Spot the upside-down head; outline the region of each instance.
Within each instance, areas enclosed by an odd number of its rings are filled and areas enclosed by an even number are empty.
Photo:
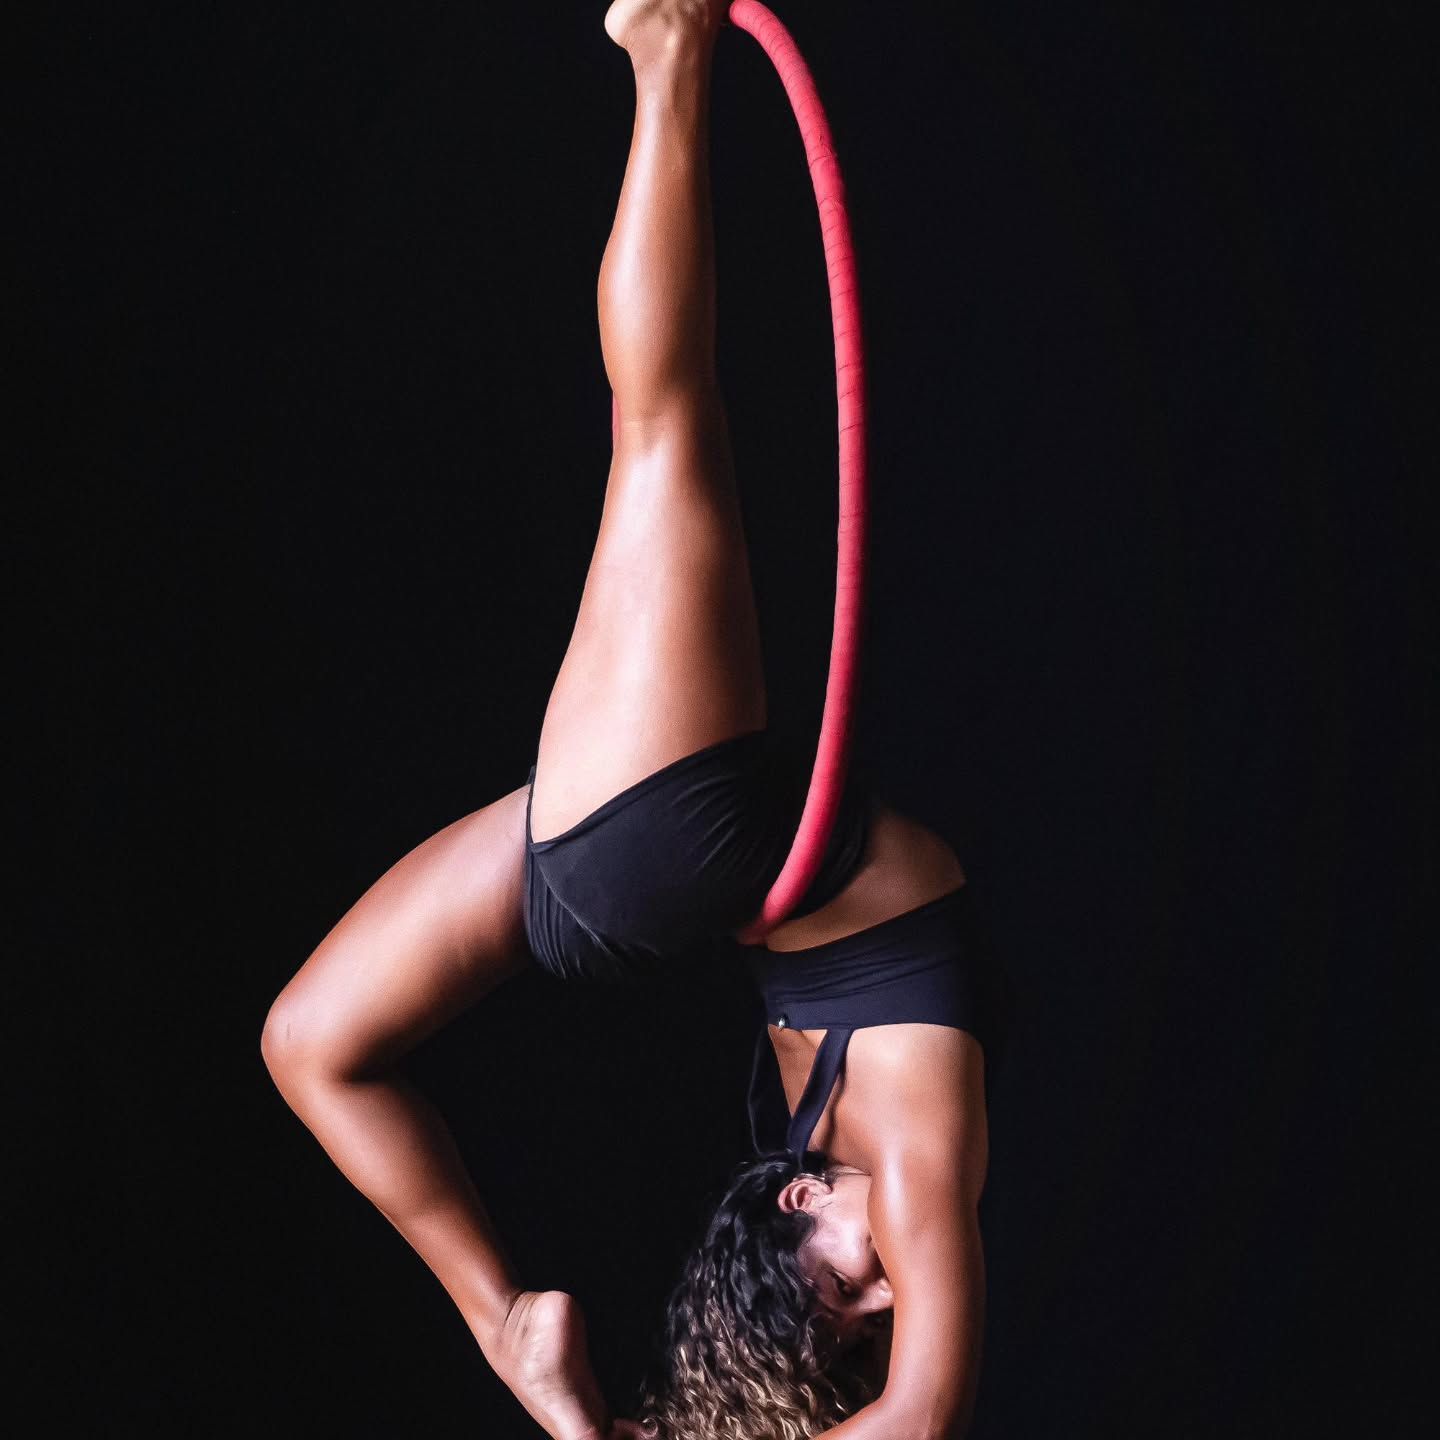
[[[658,1440],[806,1440],[823,1432],[874,1397],[883,1383],[891,1303],[889,1287],[871,1242],[866,1214],[870,1177],[811,1153],[803,1169],[789,1153],[775,1152],[747,1162],[735,1170],[668,1303],[658,1375],[647,1387],[640,1414]]]

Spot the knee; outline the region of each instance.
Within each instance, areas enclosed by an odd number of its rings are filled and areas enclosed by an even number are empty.
[[[723,455],[729,452],[728,422],[722,396],[717,385],[693,382],[632,397],[628,396],[623,404],[617,398],[615,416],[615,440],[617,449],[625,442],[645,451],[660,446],[676,446]]]
[[[271,1005],[262,1027],[260,1041],[261,1055],[268,1072],[279,1084],[283,1073],[293,1067],[294,1058],[293,1041],[293,1008],[285,991]]]
[[[263,1025],[261,1035],[261,1055],[268,1071],[278,1087],[284,1092],[295,1086],[308,1074],[323,1074],[329,1067],[333,1048],[326,1038],[326,1025],[302,991],[292,982],[272,1003]]]

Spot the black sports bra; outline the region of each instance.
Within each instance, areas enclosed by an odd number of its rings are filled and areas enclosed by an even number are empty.
[[[814,1131],[843,1069],[850,1036],[857,1029],[891,1023],[936,1023],[972,1032],[987,1050],[987,1072],[993,1070],[998,1033],[997,990],[989,949],[980,938],[968,883],[924,905],[838,940],[799,951],[772,952],[761,947],[739,947],[759,988],[768,1023],[779,1027],[826,1030],[795,1113],[789,1116],[774,1050],[763,1025],[757,1038],[749,1092],[750,1127],[757,1152],[778,1149],[782,1133],[785,1146],[802,1165]]]

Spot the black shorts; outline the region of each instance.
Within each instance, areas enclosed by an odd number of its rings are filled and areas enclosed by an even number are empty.
[[[700,954],[754,918],[791,848],[809,782],[810,756],[761,729],[707,747],[658,770],[618,794],[562,834],[539,842],[532,841],[528,798],[524,879],[526,936],[538,964],[558,977],[618,981],[641,979],[662,965]],[[794,915],[819,909],[842,890],[863,859],[870,818],[868,789],[852,774],[821,869]]]

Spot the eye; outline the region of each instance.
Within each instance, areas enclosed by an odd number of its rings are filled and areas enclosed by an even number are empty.
[[[837,1272],[832,1272],[839,1294],[844,1298],[849,1298],[854,1292],[854,1287],[842,1276]]]

